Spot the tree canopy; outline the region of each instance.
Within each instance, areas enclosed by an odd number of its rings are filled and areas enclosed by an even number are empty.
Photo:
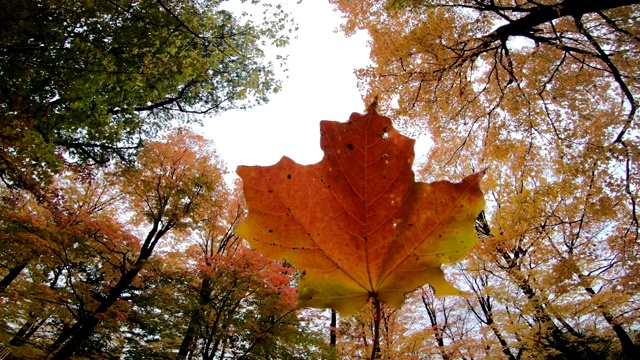
[[[63,161],[88,165],[108,163],[110,159],[130,160],[144,139],[151,137],[175,120],[195,121],[198,114],[215,114],[231,108],[242,108],[267,101],[267,95],[279,89],[272,64],[264,59],[263,44],[285,45],[290,24],[287,15],[278,7],[267,8],[269,15],[262,24],[239,18],[223,8],[220,1],[171,0],[137,1],[123,0],[105,1],[12,1],[0,3],[0,113],[2,117],[0,164],[0,175],[6,184],[25,187],[48,181],[51,174],[60,171]]]
[[[483,212],[458,212],[422,201],[411,221],[375,203],[396,204],[385,180],[401,175],[384,160],[407,159],[411,149],[373,147],[403,138],[385,123],[370,134],[342,130],[364,124],[359,121],[325,127],[324,146],[358,160],[308,168],[273,173],[278,181],[250,175],[255,192],[244,198],[238,181],[232,186],[224,182],[225,166],[210,142],[182,124],[199,120],[197,116],[260,103],[280,85],[260,48],[268,42],[285,45],[288,17],[275,5],[261,24],[234,17],[221,2],[174,0],[124,1],[6,1],[0,4],[0,80],[2,118],[0,164],[0,357],[27,359],[106,358],[155,359],[504,359],[640,359],[640,221],[638,214],[640,140],[637,119],[640,3],[634,1],[520,0],[330,0],[344,15],[346,34],[364,29],[370,36],[372,66],[356,71],[367,105],[377,96],[377,108],[361,118],[391,118],[399,132],[425,132],[434,143],[427,154],[415,154],[424,162],[402,170],[415,184],[459,182],[471,173],[487,199]],[[266,247],[278,247],[276,232],[292,229],[310,240],[348,218],[343,212],[317,210],[315,205],[329,205],[365,219],[349,246],[360,247],[379,226],[411,232],[421,217],[435,216],[435,229],[446,214],[466,217],[470,251],[461,261],[436,268],[465,296],[441,297],[442,287],[426,285],[405,296],[401,309],[379,303],[374,286],[363,295],[374,300],[351,317],[297,308],[320,285],[298,291],[295,286],[311,284],[277,253],[270,260],[248,246],[239,223],[249,218],[246,203],[274,196],[259,219]],[[408,260],[438,255],[439,249],[460,250],[455,241],[420,247]],[[319,230],[313,234],[292,226],[272,227],[299,215]],[[293,251],[315,250],[316,244],[287,242],[279,245]],[[334,256],[346,267],[352,265],[337,245]],[[301,174],[309,177],[292,191],[291,184]],[[348,198],[338,193],[356,190],[365,195]]]
[[[467,308],[479,322],[471,339],[492,342],[483,356],[515,359],[533,354],[547,358],[599,358],[611,356],[637,357],[638,296],[636,283],[629,280],[638,276],[638,188],[638,135],[637,112],[639,82],[637,72],[640,47],[639,6],[636,1],[498,1],[468,0],[363,2],[331,0],[345,16],[344,31],[349,34],[362,29],[371,35],[371,67],[357,71],[363,92],[370,98],[380,96],[380,107],[397,117],[407,131],[425,131],[434,143],[419,174],[428,179],[459,179],[465,174],[487,168],[487,175],[482,185],[488,202],[475,227],[482,240],[470,257],[449,271],[474,294],[468,300]],[[470,326],[467,320],[439,328],[446,340],[439,342],[448,358],[461,356],[461,342],[447,326]],[[441,322],[445,313],[435,314]]]

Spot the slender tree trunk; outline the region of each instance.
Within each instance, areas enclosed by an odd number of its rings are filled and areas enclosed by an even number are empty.
[[[381,305],[378,299],[374,297],[373,299],[374,313],[374,322],[373,327],[374,325],[373,341],[372,352],[369,360],[373,360],[380,357],[381,353],[380,344],[380,331],[381,309]]]
[[[509,345],[503,336],[493,318],[493,314],[492,310],[491,299],[489,296],[484,297],[477,293],[476,294],[478,299],[483,313],[485,318],[484,323],[489,326],[501,345],[502,350],[509,360],[516,360],[516,358],[511,351]]]
[[[203,315],[203,309],[208,303],[210,299],[211,289],[211,278],[204,274],[199,291],[199,296],[198,303],[192,312],[187,330],[180,347],[176,359],[185,359],[189,353],[189,352],[193,350],[193,345],[198,329],[198,325],[201,323]]]
[[[130,269],[123,273],[117,284],[111,289],[106,297],[90,315],[83,319],[79,319],[70,330],[68,335],[63,332],[56,341],[57,344],[64,344],[51,358],[51,360],[62,360],[70,358],[82,343],[88,339],[93,333],[97,325],[102,321],[101,318],[122,295],[129,287],[142,269],[144,264],[151,256],[154,248],[160,238],[170,230],[173,225],[169,224],[164,225],[161,229],[158,229],[159,221],[156,221],[146,238],[145,242],[136,261]],[[68,340],[64,339],[66,336]]]
[[[29,319],[21,327],[16,333],[10,341],[9,345],[16,346],[20,346],[24,344],[40,327],[47,318],[41,319],[33,312],[29,312]]]
[[[484,317],[483,317],[476,311],[467,299],[467,303],[472,312],[480,322],[489,326],[499,342],[502,348],[502,352],[506,355],[509,360],[516,360],[516,358],[511,351],[509,345],[502,334],[493,317],[491,301],[490,296],[484,296],[480,294],[479,290],[474,287],[472,287],[478,301]]]
[[[599,310],[607,322],[612,328],[621,343],[622,349],[627,359],[631,360],[636,359],[640,359],[640,353],[636,348],[628,334],[621,325],[622,324],[617,323],[611,313],[602,305],[598,305]],[[596,295],[596,292],[590,287],[584,287],[585,291],[592,297]]]
[[[28,262],[26,261],[10,269],[8,274],[0,281],[0,292],[4,291],[17,277],[21,272],[28,264]]]
[[[492,331],[498,340],[501,346],[502,350],[502,352],[506,355],[509,360],[516,360],[516,358],[511,351],[511,350],[508,344],[502,335],[495,323],[491,319],[491,323],[489,325]]]
[[[336,346],[337,336],[337,313],[335,309],[331,309],[330,333],[330,346],[334,347]]]
[[[37,313],[32,311],[29,314],[29,318],[18,331],[10,341],[10,345],[15,346],[20,346],[24,344],[40,327],[49,317],[44,308],[39,308]],[[61,267],[57,267],[52,270],[52,276],[49,285],[50,290],[54,290],[61,274]]]
[[[225,311],[227,316],[232,316],[240,305],[240,301],[238,301],[234,304],[228,304],[235,291],[236,282],[234,281],[233,285],[228,289],[224,298],[215,310],[216,316],[210,327],[210,332],[208,336],[207,342],[203,350],[203,360],[213,360],[222,340],[220,334],[225,334],[229,326],[224,321]],[[224,353],[226,344],[225,342],[221,351]],[[226,309],[228,305],[233,305],[230,309]],[[210,345],[213,339],[213,346]],[[217,329],[219,325],[221,328]]]
[[[480,318],[479,314],[477,314],[475,310],[472,309],[473,312],[479,320],[489,326],[501,345],[502,351],[507,357],[510,360],[516,360],[516,358],[511,351],[509,345],[503,336],[493,318],[493,314],[492,310],[491,299],[489,296],[483,297],[476,291],[476,297],[479,301],[482,312],[484,316],[484,319]],[[471,307],[470,303],[467,304]]]
[[[507,252],[501,250],[501,255],[510,266],[506,268],[507,272],[533,306],[535,318],[543,330],[539,332],[540,336],[544,333],[550,334],[547,339],[551,345],[570,359],[577,359],[582,358],[581,352],[588,354],[590,358],[596,359],[595,354],[589,346],[579,339],[570,337],[557,326],[545,308],[543,302],[535,291],[531,286],[528,280],[515,263],[515,258],[511,257]]]
[[[92,314],[83,320],[78,320],[70,330],[67,342],[53,355],[52,360],[62,360],[70,358],[82,343],[89,338],[94,331],[96,327],[101,321],[100,317],[108,311],[130,285],[141,269],[141,266],[134,266],[122,276],[114,288],[110,291],[108,296],[103,300]],[[61,341],[56,342],[61,343]]]
[[[435,306],[423,295],[421,297],[429,318],[431,326],[434,331],[434,336],[436,340],[439,350],[443,360],[449,360],[450,357],[445,348],[444,340],[443,335],[443,331],[438,323],[436,311]]]

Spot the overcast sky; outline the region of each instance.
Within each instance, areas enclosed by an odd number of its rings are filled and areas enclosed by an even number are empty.
[[[230,111],[205,121],[204,136],[213,140],[219,153],[226,162],[232,174],[238,165],[272,165],[285,155],[302,164],[318,163],[323,155],[319,145],[319,121],[324,120],[346,121],[352,112],[364,112],[365,106],[358,90],[354,70],[369,65],[367,41],[368,35],[363,33],[347,38],[340,32],[335,31],[341,23],[341,17],[326,0],[305,0],[298,4],[296,0],[282,1],[298,23],[297,38],[283,51],[289,55],[287,79],[283,79],[283,89],[280,93],[272,95],[268,104],[245,110]],[[246,6],[253,6],[248,1]]]
[[[302,164],[315,163],[321,159],[322,153],[319,147],[319,120],[346,121],[352,112],[362,112],[365,107],[357,88],[354,70],[369,64],[365,33],[347,39],[342,33],[334,32],[341,22],[340,14],[333,12],[333,6],[326,1],[318,0],[306,0],[298,5],[295,0],[285,2],[288,11],[292,13],[299,26],[297,36],[283,52],[289,54],[287,79],[283,79],[283,89],[280,93],[272,95],[268,104],[245,110],[230,111],[206,120],[203,131],[205,136],[213,140],[219,153],[227,163],[230,171],[234,172],[237,165],[272,165],[285,155]]]

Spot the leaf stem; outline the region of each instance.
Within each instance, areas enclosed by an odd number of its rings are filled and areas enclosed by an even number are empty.
[[[370,360],[375,360],[376,355],[379,351],[379,344],[380,328],[381,310],[381,306],[379,300],[374,295],[373,299],[374,311],[374,335],[372,351],[371,355]]]

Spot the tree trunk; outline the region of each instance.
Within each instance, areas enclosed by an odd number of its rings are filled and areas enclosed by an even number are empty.
[[[330,346],[334,347],[336,346],[337,336],[337,313],[335,309],[331,309],[331,313],[330,332]]]
[[[640,359],[640,353],[636,348],[628,334],[620,324],[616,322],[614,318],[610,312],[602,305],[598,305],[598,307],[606,321],[612,328],[616,334],[618,338],[621,343],[622,349],[627,359],[631,360],[636,359]],[[585,287],[585,291],[591,296],[589,297],[594,297],[597,293],[590,287]]]
[[[193,345],[198,329],[198,327],[202,320],[203,314],[203,308],[207,305],[210,300],[211,288],[211,278],[204,274],[199,291],[199,296],[198,303],[192,312],[187,330],[179,349],[176,359],[186,359],[187,355],[193,350]]]
[[[437,318],[436,310],[432,303],[423,295],[421,297],[429,318],[432,327],[434,331],[434,336],[436,340],[439,350],[443,360],[449,360],[450,358],[449,354],[446,352],[443,335],[443,330],[438,323]]]
[[[476,298],[478,299],[481,308],[484,315],[484,319],[478,319],[482,322],[489,326],[501,345],[502,351],[507,357],[510,360],[516,360],[516,358],[511,351],[509,345],[501,333],[493,318],[493,314],[492,309],[491,300],[489,296],[484,297],[476,292]],[[480,316],[473,309],[473,313],[478,317]]]
[[[28,264],[27,260],[19,265],[16,266],[10,269],[8,274],[0,281],[0,292],[4,291],[17,277],[21,272]]]
[[[580,359],[584,357],[580,353],[588,354],[590,358],[596,359],[595,354],[591,348],[581,340],[570,336],[559,328],[553,320],[536,292],[531,286],[528,280],[517,265],[516,258],[511,256],[505,251],[499,250],[503,258],[510,266],[506,267],[507,272],[533,306],[535,318],[543,330],[539,331],[539,335],[546,333],[550,334],[547,339],[544,335],[541,339],[546,338],[551,345],[570,359]]]
[[[142,269],[145,262],[149,259],[158,240],[172,228],[173,224],[165,224],[162,228],[158,229],[159,221],[156,221],[146,237],[144,244],[136,261],[130,269],[123,273],[117,284],[110,290],[108,295],[102,300],[96,309],[88,317],[78,320],[69,331],[68,335],[65,333],[61,334],[54,344],[64,344],[51,358],[51,360],[62,360],[70,358],[82,343],[88,339],[93,333],[97,325],[102,321],[101,318],[122,295],[132,283]],[[69,339],[65,342],[64,337]]]
[[[134,266],[122,276],[114,288],[110,291],[108,296],[103,300],[92,314],[83,320],[81,319],[76,322],[69,332],[70,335],[68,341],[53,355],[52,360],[62,360],[70,358],[82,343],[89,338],[94,331],[96,327],[101,321],[100,317],[108,311],[130,285],[141,269],[141,266]],[[56,341],[59,343],[62,341]]]
[[[40,327],[47,318],[41,319],[33,312],[29,312],[29,318],[17,332],[10,341],[9,344],[13,346],[20,346],[24,344]]]

